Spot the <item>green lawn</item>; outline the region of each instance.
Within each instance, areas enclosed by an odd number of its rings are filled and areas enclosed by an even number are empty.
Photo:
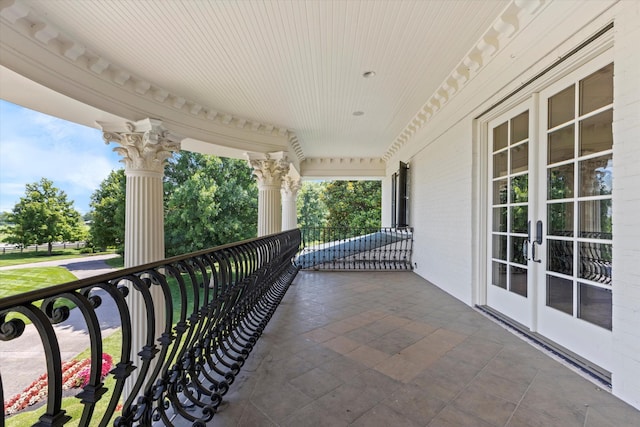
[[[4,298],[13,295],[24,293],[32,290],[39,289],[72,281],[77,280],[75,276],[63,267],[35,267],[33,268],[20,268],[0,271],[0,298]]]
[[[17,265],[29,263],[34,263],[53,260],[58,260],[92,256],[101,254],[114,253],[114,250],[98,253],[83,253],[81,249],[67,249],[65,250],[57,250],[53,251],[51,256],[47,255],[47,251],[26,251],[22,253],[17,252],[13,253],[0,254],[0,266],[4,266]]]
[[[107,264],[111,267],[114,268],[123,268],[124,266],[124,260],[122,256],[119,256],[121,257],[107,259],[105,262]]]

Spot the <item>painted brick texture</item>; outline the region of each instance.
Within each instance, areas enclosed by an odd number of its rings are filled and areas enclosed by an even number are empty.
[[[613,390],[615,394],[636,407],[640,407],[640,271],[639,267],[640,261],[640,47],[640,2],[631,0],[621,2],[615,20],[614,59],[615,63],[614,78],[614,148],[613,213],[614,240],[613,245],[614,286],[613,299],[613,341],[614,351]]]

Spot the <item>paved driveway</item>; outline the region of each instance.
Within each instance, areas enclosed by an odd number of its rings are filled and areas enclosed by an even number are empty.
[[[34,380],[46,371],[44,351],[38,333],[33,325],[28,325],[21,337],[9,342],[0,341],[0,370],[5,401],[20,392]],[[81,315],[78,309],[73,309],[69,318],[64,322],[54,326],[55,331],[59,341],[63,361],[71,359],[89,347],[89,336]],[[18,269],[20,268],[58,266],[65,267],[79,279],[85,278],[107,273],[115,270],[104,261],[118,256],[113,254],[88,257],[58,260],[4,267],[0,267],[0,270]],[[103,304],[96,310],[104,337],[115,331],[120,326],[115,305],[105,292],[102,297]]]

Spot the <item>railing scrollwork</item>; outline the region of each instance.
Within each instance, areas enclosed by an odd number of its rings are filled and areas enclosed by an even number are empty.
[[[91,360],[89,380],[77,397],[85,405],[78,425],[85,426],[109,425],[118,406],[122,402],[122,412],[114,421],[115,426],[185,425],[204,426],[211,420],[299,269],[292,263],[300,244],[300,230],[286,232],[219,247],[7,298],[0,300],[0,341],[18,340],[28,327],[36,329],[46,356],[48,391],[45,414],[40,417],[38,426],[61,426],[70,419],[61,405],[63,392],[61,351],[54,325],[67,320],[71,312],[78,309],[90,340]],[[102,333],[97,309],[109,298],[113,303],[122,333],[119,355],[113,355],[115,363],[111,373],[116,383],[108,390],[102,379]],[[127,298],[132,292],[142,296],[145,325],[132,324],[132,308]],[[132,348],[132,335],[145,330],[143,348]],[[166,314],[162,330],[156,330],[155,320],[158,310]],[[109,399],[106,411],[97,412],[95,404],[102,399]],[[127,382],[133,382],[130,392],[124,397]],[[133,351],[141,358],[134,363]],[[152,290],[161,289],[160,298]]]

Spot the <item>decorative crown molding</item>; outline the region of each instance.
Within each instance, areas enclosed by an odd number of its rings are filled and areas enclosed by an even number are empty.
[[[306,158],[300,163],[301,175],[308,177],[335,177],[351,179],[364,178],[377,178],[384,177],[386,173],[386,161],[380,158]]]
[[[43,17],[38,15],[22,0],[0,1],[0,17],[22,35],[36,41],[50,52],[82,69],[87,71],[105,81],[116,85],[132,94],[143,97],[148,100],[223,126],[233,129],[240,129],[264,135],[277,136],[285,136],[291,131],[287,128],[268,123],[259,122],[217,110],[209,106],[204,106],[197,102],[183,97],[131,73],[123,67],[107,60],[80,43],[50,23]]]
[[[497,53],[504,49],[510,40],[525,28],[527,24],[535,18],[549,2],[549,0],[513,0],[469,52],[465,56],[423,106],[414,116],[392,143],[383,157],[386,162],[409,141],[417,131],[427,123],[471,80],[486,66]]]
[[[294,132],[290,130],[288,134],[288,136],[290,147],[293,151],[300,162],[301,162],[306,159],[305,158],[302,148],[300,144],[297,136]]]

